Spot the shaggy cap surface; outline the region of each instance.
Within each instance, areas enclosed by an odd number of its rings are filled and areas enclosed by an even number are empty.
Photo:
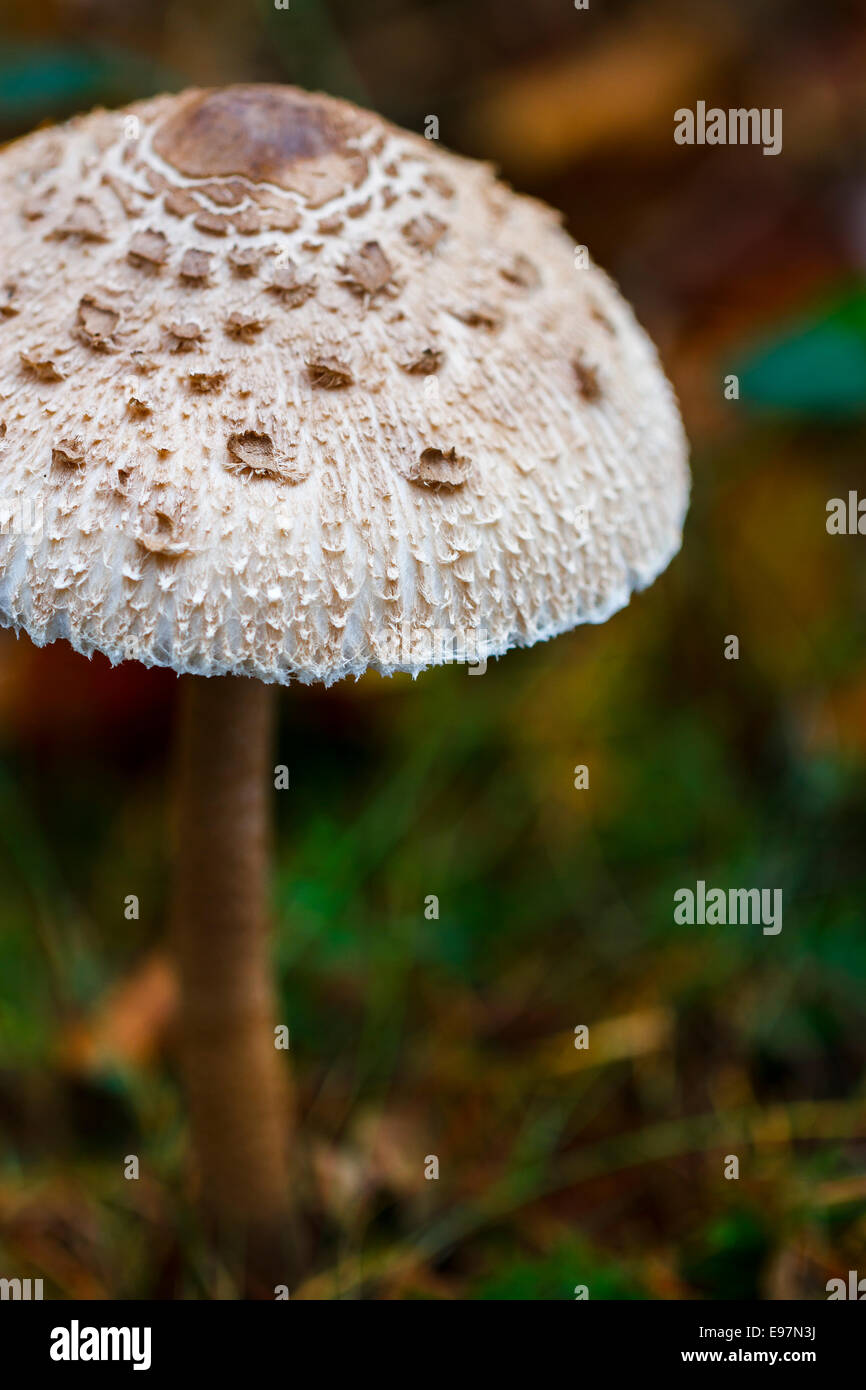
[[[583,260],[552,210],[498,183],[492,171],[346,103],[287,87],[244,86],[166,96],[38,132],[0,151],[0,619],[42,644],[63,637],[77,649],[202,674],[244,674],[272,682],[334,680],[369,669],[418,671],[435,662],[489,657],[609,616],[664,569],[679,546],[688,497],[687,447],[675,401],[651,343],[606,275]]]

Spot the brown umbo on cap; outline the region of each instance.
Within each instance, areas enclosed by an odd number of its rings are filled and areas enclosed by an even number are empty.
[[[42,644],[63,637],[79,649],[205,675],[246,674],[268,681],[331,681],[372,668],[416,672],[433,661],[491,656],[609,616],[664,568],[678,548],[688,496],[687,448],[676,404],[651,344],[610,280],[580,258],[554,211],[503,186],[488,166],[459,158],[346,103],[282,86],[246,86],[161,97],[112,113],[101,111],[17,141],[0,155],[0,619]]]

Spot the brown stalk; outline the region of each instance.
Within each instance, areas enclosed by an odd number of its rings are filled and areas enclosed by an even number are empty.
[[[269,951],[268,895],[273,691],[254,678],[181,678],[176,861],[172,926],[181,990],[181,1055],[203,1206],[219,1253],[246,1292],[274,1298],[273,1284],[290,1284],[288,1240],[289,1180],[288,1149],[289,1112],[287,1078],[274,1043],[275,1013]]]

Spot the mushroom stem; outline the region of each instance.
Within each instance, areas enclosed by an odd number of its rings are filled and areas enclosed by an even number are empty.
[[[245,1285],[273,1298],[273,1283],[290,1283],[287,1266],[289,1113],[287,1081],[274,1040],[274,996],[268,938],[269,797],[273,691],[256,679],[182,677],[176,863],[172,926],[181,987],[181,1053],[204,1210],[219,1253]]]

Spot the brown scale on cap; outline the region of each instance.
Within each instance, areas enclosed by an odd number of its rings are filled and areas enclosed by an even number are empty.
[[[369,124],[363,113],[330,99],[280,86],[236,86],[192,95],[158,129],[152,146],[160,157],[187,177],[209,179],[239,176],[256,183],[267,183],[303,196],[314,206],[319,206],[348,187],[358,187],[368,171],[365,157],[348,143],[362,134]]]
[[[129,183],[115,175],[107,173],[102,175],[102,182],[114,193],[121,205],[126,215],[132,217],[139,215],[143,209],[138,193]]]
[[[329,390],[339,389],[353,384],[354,379],[351,369],[332,355],[324,355],[307,361],[307,372],[312,385]]]
[[[233,225],[232,220],[226,216],[208,211],[203,209],[193,220],[193,226],[199,231],[208,235],[221,236],[227,236]]]
[[[65,373],[52,356],[43,355],[38,349],[21,351],[20,358],[23,368],[45,382],[62,382],[65,378]]]
[[[241,210],[230,218],[231,225],[238,234],[251,236],[258,235],[262,228],[262,220],[260,215],[255,209],[247,208]]]
[[[447,225],[439,219],[429,214],[425,214],[419,217],[411,219],[402,229],[403,234],[409,243],[419,250],[433,250],[447,230]]]
[[[116,347],[114,336],[120,321],[120,314],[110,306],[101,302],[92,295],[86,295],[79,302],[76,328],[80,338],[95,350],[106,352]]]
[[[453,199],[455,195],[455,189],[453,184],[446,178],[437,172],[428,172],[424,177],[425,184],[434,191],[442,198],[448,200]]]
[[[594,404],[602,398],[602,391],[597,368],[580,356],[573,358],[572,364],[578,386],[579,393],[586,402]]]
[[[132,239],[127,251],[127,259],[136,267],[157,269],[167,261],[169,246],[166,236],[160,231],[147,230],[136,234]]]
[[[225,372],[219,370],[211,372],[191,372],[186,376],[191,390],[197,394],[205,395],[220,391],[225,383],[226,377]]]
[[[246,196],[246,187],[241,181],[235,180],[227,183],[215,182],[203,185],[197,190],[212,202],[225,207],[236,208],[243,202]]]
[[[268,286],[268,290],[279,297],[282,303],[289,308],[298,308],[315,294],[316,284],[315,279],[304,280],[300,279],[296,267],[290,263],[276,271],[271,282]]]
[[[160,559],[175,560],[192,552],[192,547],[189,538],[183,534],[183,522],[182,515],[168,510],[168,504],[157,503],[151,507],[150,511],[142,513],[138,531],[134,537],[137,545],[145,552]]]
[[[265,328],[267,321],[262,315],[240,310],[236,310],[229,315],[225,323],[225,331],[230,337],[247,342],[253,341]]]
[[[490,332],[498,331],[502,326],[504,316],[502,311],[496,307],[487,303],[477,303],[453,308],[449,311],[455,318],[469,327],[483,329]]]
[[[31,196],[25,199],[21,206],[21,216],[28,221],[36,221],[45,217],[51,209],[57,189],[50,189]]]
[[[408,473],[409,481],[431,489],[454,489],[462,487],[466,481],[471,467],[471,460],[458,454],[455,448],[444,450],[434,447],[428,447],[422,451],[415,466]]]
[[[261,185],[254,184],[249,186],[249,196],[255,207],[243,209],[234,216],[238,221],[249,213],[254,213],[258,220],[258,230],[265,226],[273,230],[280,230],[290,232],[297,229],[301,224],[303,219],[297,201],[280,190]]]
[[[149,554],[164,559],[177,559],[190,553],[190,547],[188,541],[176,541],[172,535],[157,531],[149,533],[143,532],[135,537],[136,544]]]
[[[165,211],[175,217],[184,218],[198,213],[203,210],[202,203],[185,189],[169,189],[165,194],[163,204]]]
[[[71,469],[78,469],[84,466],[85,460],[85,452],[84,445],[80,437],[60,439],[52,451],[52,461],[56,467]]]
[[[168,325],[168,331],[171,342],[172,351],[177,352],[187,351],[200,343],[204,336],[201,326],[194,321],[180,323],[174,322]]]
[[[262,253],[258,248],[248,247],[235,247],[229,253],[228,257],[229,265],[236,274],[243,277],[251,277],[257,273],[261,265]]]
[[[210,253],[191,249],[184,253],[179,272],[180,278],[188,282],[199,283],[206,281],[209,277],[211,272],[211,262],[212,258]]]
[[[19,287],[17,281],[7,281],[0,288],[0,317],[13,317],[20,313],[21,307],[19,300]]]
[[[83,241],[103,242],[108,239],[105,219],[99,208],[91,200],[79,198],[63,222],[52,232],[47,235],[54,239],[78,238]]]
[[[523,289],[535,289],[541,284],[541,277],[538,270],[530,259],[524,253],[518,253],[511,263],[502,268],[501,273],[505,280]]]
[[[271,435],[259,430],[247,430],[231,434],[227,440],[228,459],[225,466],[230,471],[250,478],[277,480],[295,484],[303,482],[309,472],[292,458],[281,456]]]
[[[392,282],[393,272],[391,264],[378,242],[372,240],[365,243],[347,258],[344,267],[344,283],[355,293],[367,298],[373,298],[387,288]]]
[[[138,419],[144,419],[152,414],[152,405],[134,394],[130,394],[127,399],[127,409],[132,417]]]
[[[604,328],[606,332],[614,336],[616,335],[616,329],[610,318],[607,316],[597,303],[590,301],[589,310],[590,316]]]
[[[422,375],[431,375],[440,369],[445,356],[441,350],[431,347],[426,347],[417,356],[403,363],[403,370],[411,374]]]

